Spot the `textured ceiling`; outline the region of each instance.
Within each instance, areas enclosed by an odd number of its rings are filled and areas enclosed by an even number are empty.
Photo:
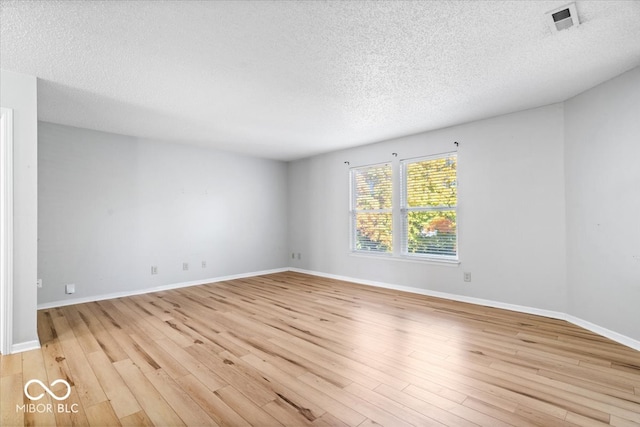
[[[185,1],[157,1],[15,2],[2,0],[0,20],[0,68],[39,76],[39,119],[46,121],[124,134],[208,146],[265,157],[288,160],[562,101],[640,64],[640,1],[577,1],[577,7],[582,25],[552,35],[543,16],[566,1],[402,1],[306,1],[205,2]]]

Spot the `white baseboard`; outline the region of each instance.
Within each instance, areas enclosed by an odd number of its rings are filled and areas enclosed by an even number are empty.
[[[138,289],[131,291],[126,291],[107,294],[104,294],[81,298],[75,298],[45,303],[37,305],[38,310],[65,306],[98,301],[118,298],[156,292],[187,287],[238,279],[289,271],[289,268],[281,268],[277,269],[273,269],[212,278],[186,282],[165,285],[149,288]]]
[[[30,341],[14,344],[11,347],[11,354],[19,353],[31,350],[38,349],[41,347],[39,340],[32,340],[34,341]]]
[[[566,313],[507,303],[454,294],[435,291],[412,287],[368,280],[331,274],[315,271],[296,268],[289,268],[290,271],[339,280],[360,284],[402,291],[429,296],[479,305],[503,309],[557,319],[564,320],[636,350],[640,351],[640,341],[634,339],[589,322]]]
[[[565,320],[583,328],[634,349],[640,351],[640,341],[631,338],[616,332],[592,323],[569,314],[565,314]]]
[[[294,271],[307,274],[323,277],[346,281],[354,283],[396,290],[440,298],[479,305],[510,310],[530,314],[553,318],[558,318],[564,320],[564,313],[548,310],[506,303],[466,296],[412,287],[368,280],[336,275],[313,271],[294,268],[290,268],[290,271]]]

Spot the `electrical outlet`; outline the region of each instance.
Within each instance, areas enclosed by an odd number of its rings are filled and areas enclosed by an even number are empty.
[[[75,284],[69,284],[65,285],[65,294],[71,294],[75,293]]]
[[[185,271],[189,270],[189,264],[187,262],[183,262],[183,271]]]
[[[151,274],[153,275],[157,275],[158,273],[158,267],[156,266],[151,266]]]
[[[43,287],[43,283],[42,279],[37,279],[37,288],[41,288]]]
[[[295,253],[292,252],[291,254],[291,258],[294,259],[295,259]]]
[[[202,268],[206,268],[207,266],[207,265],[206,261],[202,261],[201,266]]]
[[[467,282],[471,282],[471,273],[469,272],[464,272],[464,281]]]

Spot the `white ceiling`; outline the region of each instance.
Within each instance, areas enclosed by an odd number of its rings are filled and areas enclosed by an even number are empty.
[[[39,120],[136,136],[215,147],[270,158],[288,160],[562,101],[640,64],[640,1],[577,1],[582,26],[552,34],[543,13],[563,5],[566,1],[296,1],[215,2],[169,1],[14,2],[2,0],[0,20],[0,67],[39,77]]]

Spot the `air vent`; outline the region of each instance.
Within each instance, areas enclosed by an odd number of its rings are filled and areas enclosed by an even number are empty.
[[[547,22],[552,32],[556,32],[576,26],[580,24],[575,3],[572,3],[553,10],[546,13]]]

